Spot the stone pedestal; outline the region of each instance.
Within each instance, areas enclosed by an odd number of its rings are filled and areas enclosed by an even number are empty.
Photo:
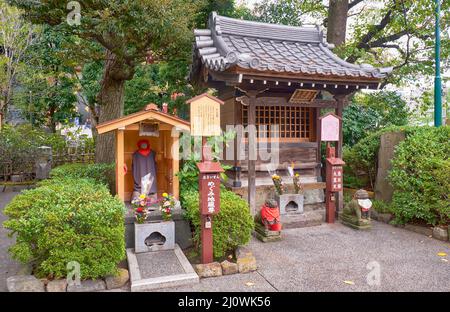
[[[370,220],[362,219],[363,220],[358,220],[358,219],[355,215],[346,214],[344,209],[344,212],[340,215],[341,223],[352,228],[360,230],[368,230],[371,228],[371,224]]]
[[[280,241],[281,239],[281,231],[273,231],[267,230],[264,226],[264,225],[257,223],[255,223],[255,229],[254,236],[258,239],[263,242],[269,242]]]
[[[174,221],[149,221],[145,223],[141,224],[135,223],[135,252],[138,253],[153,251],[170,250],[175,249],[175,225]]]
[[[302,194],[284,194],[280,195],[275,195],[275,198],[278,204],[280,211],[280,215],[295,213],[299,213],[299,214],[304,212],[304,195]]]
[[[52,147],[42,146],[38,148],[39,152],[39,154],[37,158],[35,163],[35,167],[36,179],[39,180],[48,179],[50,175],[52,158]]]

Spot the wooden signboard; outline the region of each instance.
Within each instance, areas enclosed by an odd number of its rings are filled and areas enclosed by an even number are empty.
[[[320,130],[321,136],[321,141],[339,141],[339,127],[341,119],[340,117],[332,113],[329,113],[321,117],[320,116],[321,126]]]
[[[192,136],[203,136],[207,137],[212,136],[218,136],[221,134],[220,121],[220,105],[224,105],[224,102],[217,98],[212,96],[205,93],[189,100],[187,102],[190,106],[190,111],[191,133]]]

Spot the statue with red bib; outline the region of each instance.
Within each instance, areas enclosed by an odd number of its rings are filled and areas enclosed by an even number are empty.
[[[156,199],[157,195],[157,185],[156,174],[157,170],[156,163],[156,154],[151,148],[149,141],[147,139],[139,140],[137,144],[138,148],[133,154],[132,159],[132,171],[134,183],[133,191],[132,200],[139,197],[142,193],[143,194],[151,198]]]

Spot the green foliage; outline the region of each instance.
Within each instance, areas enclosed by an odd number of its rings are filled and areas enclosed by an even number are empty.
[[[392,162],[393,167],[389,175],[389,179],[394,188],[392,207],[397,222],[402,223],[419,221],[434,225],[448,224],[450,218],[450,127],[446,126],[438,128],[426,127],[419,128],[415,133],[399,144]]]
[[[269,23],[282,24],[294,26],[302,26],[307,18],[323,18],[326,13],[326,7],[322,1],[314,1],[282,0],[263,0],[260,2],[255,4],[253,15],[253,19],[263,22]]]
[[[51,179],[56,180],[63,180],[67,178],[74,179],[90,179],[99,184],[103,184],[108,186],[110,190],[115,190],[115,164],[107,164],[101,163],[99,164],[67,164],[59,166],[51,170],[50,175]]]
[[[16,244],[9,248],[13,258],[23,263],[32,263],[34,267],[34,273],[37,277],[64,278],[67,274],[67,264],[72,261],[80,263],[81,279],[97,278],[116,273],[118,263],[125,257],[124,226],[124,205],[120,200],[111,196],[105,186],[97,184],[90,180],[84,179],[66,179],[64,180],[51,180],[41,183],[39,187],[23,192],[15,197],[5,209],[5,214],[10,218],[3,224],[6,229],[11,230],[10,235],[16,234]]]
[[[214,216],[213,237],[214,258],[222,258],[227,252],[247,243],[251,237],[251,233],[254,227],[254,222],[250,213],[248,203],[233,192],[221,188],[220,204],[221,208],[219,214]],[[199,204],[199,195],[198,191],[192,190],[187,191],[182,191],[181,195],[183,206],[186,210],[186,218],[190,220],[194,227],[194,241],[198,246],[200,243],[200,234],[201,230]]]
[[[11,162],[13,173],[20,173],[24,171],[29,167],[26,166],[34,166],[34,161],[38,153],[38,147],[43,146],[49,146],[56,150],[63,149],[66,145],[66,141],[61,135],[55,134],[50,134],[38,129],[33,128],[29,125],[25,125],[14,127],[5,124],[0,132],[0,171],[3,172],[4,168],[2,162]]]
[[[372,199],[372,209],[373,209],[379,213],[392,213],[391,205],[381,200]]]
[[[346,164],[344,170],[344,183],[346,186],[359,188],[362,187],[368,187],[372,189],[374,187],[377,170],[378,151],[380,146],[380,136],[384,133],[394,131],[404,131],[407,136],[415,131],[416,128],[404,127],[398,127],[394,126],[392,127],[387,127],[372,133],[363,138],[351,148],[345,147],[343,153],[343,157]]]
[[[184,160],[180,169],[177,175],[179,179],[182,191],[198,190],[198,179],[199,171],[196,165],[201,159],[200,151],[196,151],[194,147],[200,147],[202,143],[202,139],[199,137],[193,137],[189,135],[183,135],[181,138],[181,147],[189,149],[190,150],[182,150]],[[236,134],[234,131],[228,131],[219,136],[216,136],[208,138],[208,144],[211,146],[213,159],[217,161],[224,158],[222,156],[224,146],[228,146],[229,142],[235,138]],[[223,170],[230,170],[232,166],[221,164]],[[220,177],[224,180],[227,180],[227,175],[223,172]]]
[[[352,99],[351,104],[346,107],[343,112],[343,130],[344,144],[348,146],[353,146],[360,140],[370,133],[386,127],[395,126],[402,126],[407,124],[409,113],[406,102],[395,92],[389,91],[380,91],[371,93],[357,93]]]

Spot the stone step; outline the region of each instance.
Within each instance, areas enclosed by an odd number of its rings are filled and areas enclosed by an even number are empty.
[[[325,214],[325,210],[317,210],[315,211],[310,211],[300,214],[286,214],[281,216],[282,229],[299,228],[321,225],[324,220]]]

